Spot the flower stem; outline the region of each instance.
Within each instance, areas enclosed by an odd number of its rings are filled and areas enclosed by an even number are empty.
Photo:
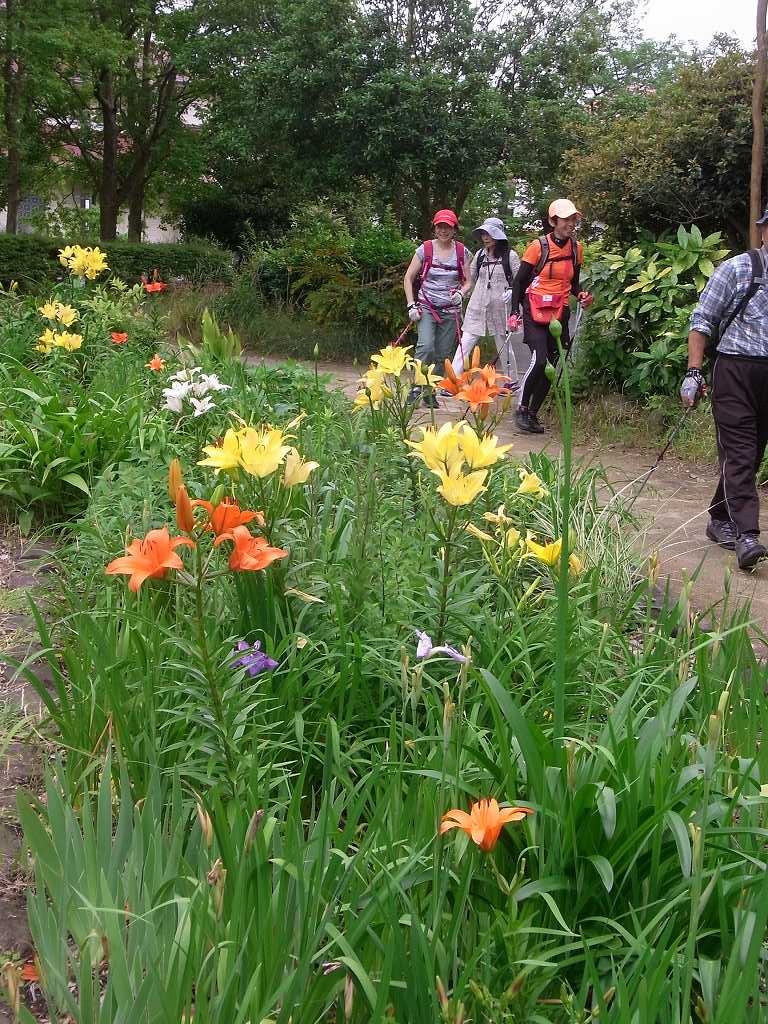
[[[449,511],[444,539],[442,572],[438,621],[436,634],[437,638],[437,645],[442,645],[444,641],[445,628],[447,615],[447,604],[448,594],[451,550],[457,511],[456,507],[451,507]]]
[[[199,544],[196,549],[196,557],[197,567],[195,587],[196,605],[196,622],[198,637],[198,643],[202,657],[204,673],[212,700],[212,709],[215,721],[222,738],[229,785],[232,796],[236,796],[236,781],[237,777],[236,762],[227,731],[226,720],[222,698],[217,685],[208,646],[205,625],[203,591],[202,587],[204,574]]]

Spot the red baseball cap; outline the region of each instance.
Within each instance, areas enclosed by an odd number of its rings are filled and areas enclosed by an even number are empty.
[[[432,221],[433,225],[440,223],[447,224],[454,228],[458,228],[458,219],[454,211],[448,209],[444,209],[438,211],[434,216]]]

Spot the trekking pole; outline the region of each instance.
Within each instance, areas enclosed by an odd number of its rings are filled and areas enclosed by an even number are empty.
[[[694,406],[687,406],[679,420],[669,435],[666,442],[663,447],[659,452],[654,463],[644,475],[639,487],[629,503],[626,507],[626,511],[630,510],[641,494],[651,476],[662,462],[666,454],[685,423]]]
[[[394,341],[390,343],[390,347],[394,347],[398,346],[409,331],[413,327],[414,321],[409,321],[405,327]]]

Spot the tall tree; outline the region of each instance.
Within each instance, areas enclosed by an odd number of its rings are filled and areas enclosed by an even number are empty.
[[[753,133],[750,184],[750,220],[749,227],[751,247],[760,247],[760,231],[756,222],[760,216],[762,204],[762,190],[765,149],[764,101],[768,71],[768,55],[766,51],[766,19],[768,12],[768,0],[758,0],[757,6],[756,29],[757,52],[752,95],[752,125]]]

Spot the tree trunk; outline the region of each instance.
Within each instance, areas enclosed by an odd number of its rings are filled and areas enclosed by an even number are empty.
[[[118,134],[113,80],[111,70],[103,69],[99,77],[96,92],[102,115],[103,137],[103,147],[101,177],[99,192],[100,214],[100,240],[105,241],[115,240],[117,233],[117,221],[119,213],[118,170],[117,160],[118,154]]]
[[[753,136],[750,187],[750,222],[749,226],[750,242],[752,247],[759,247],[761,243],[761,229],[756,223],[762,212],[762,192],[765,145],[764,102],[768,69],[768,57],[766,53],[766,19],[768,12],[768,0],[758,0],[756,25],[757,45],[756,65],[753,85],[752,106]]]
[[[128,240],[132,242],[141,242],[142,238],[143,221],[145,190],[143,181],[133,191],[130,195],[128,213]]]
[[[5,0],[5,57],[3,65],[3,78],[4,90],[3,115],[7,156],[6,187],[6,233],[16,234],[18,229],[18,212],[21,199],[21,164],[19,119],[22,90],[22,69],[17,50],[16,34],[18,29],[16,0]]]

